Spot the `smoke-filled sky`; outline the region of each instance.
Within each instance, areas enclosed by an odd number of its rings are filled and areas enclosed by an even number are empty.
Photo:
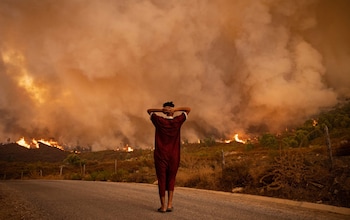
[[[208,137],[231,139],[234,133],[275,132],[297,124],[326,108],[331,107],[350,95],[350,1],[340,0],[169,0],[0,0],[0,137],[3,142],[9,138],[16,140],[23,136],[29,138],[53,138],[61,144],[91,146],[93,150],[112,149],[127,144],[137,147],[153,146],[154,129],[146,110],[150,108],[161,107],[164,102],[173,101],[176,106],[190,106],[192,110],[187,121],[183,126],[182,137],[191,142]]]

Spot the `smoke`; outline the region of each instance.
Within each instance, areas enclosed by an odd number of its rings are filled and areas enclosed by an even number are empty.
[[[110,149],[127,144],[137,147],[153,146],[154,129],[146,112],[148,108],[161,107],[163,102],[172,101],[178,106],[188,106],[193,109],[183,129],[182,138],[191,141],[211,136],[218,138],[232,138],[234,132],[248,133],[267,131],[278,131],[297,124],[326,108],[334,106],[341,99],[350,96],[350,82],[349,73],[350,65],[349,2],[345,0],[330,1],[234,0],[205,1],[117,0],[88,1],[84,0],[43,1],[29,0],[1,0],[0,5],[0,139],[18,139],[22,136],[33,138],[55,138],[60,144],[92,146],[93,150]]]

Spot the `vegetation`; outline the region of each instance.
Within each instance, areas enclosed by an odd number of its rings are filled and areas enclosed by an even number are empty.
[[[181,149],[182,155],[180,166],[177,178],[177,186],[181,186],[223,191],[238,191],[244,193],[307,201],[346,207],[350,207],[350,168],[350,103],[346,103],[306,121],[303,125],[279,134],[266,133],[243,144],[235,142],[227,143],[217,143],[212,137],[204,139],[198,144],[184,143]],[[79,154],[70,154],[61,162],[30,162],[0,161],[0,176],[4,179],[21,179],[36,178],[69,179],[93,181],[109,181],[151,183],[156,181],[152,150],[135,149],[133,152],[115,151],[84,152]],[[331,142],[327,142],[327,128]]]

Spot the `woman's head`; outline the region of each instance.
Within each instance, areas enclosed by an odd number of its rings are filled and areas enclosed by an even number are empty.
[[[174,113],[173,109],[175,105],[174,106],[173,102],[167,102],[163,104],[163,113],[167,115],[168,116],[173,116],[174,114]]]
[[[174,107],[175,106],[172,101],[168,102],[165,102],[163,105],[163,107]]]

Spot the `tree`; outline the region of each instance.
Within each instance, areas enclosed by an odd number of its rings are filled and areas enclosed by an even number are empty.
[[[80,166],[84,164],[85,164],[85,160],[82,160],[78,155],[74,154],[69,154],[71,155],[68,155],[66,159],[65,158],[64,163],[67,163],[74,166]]]

